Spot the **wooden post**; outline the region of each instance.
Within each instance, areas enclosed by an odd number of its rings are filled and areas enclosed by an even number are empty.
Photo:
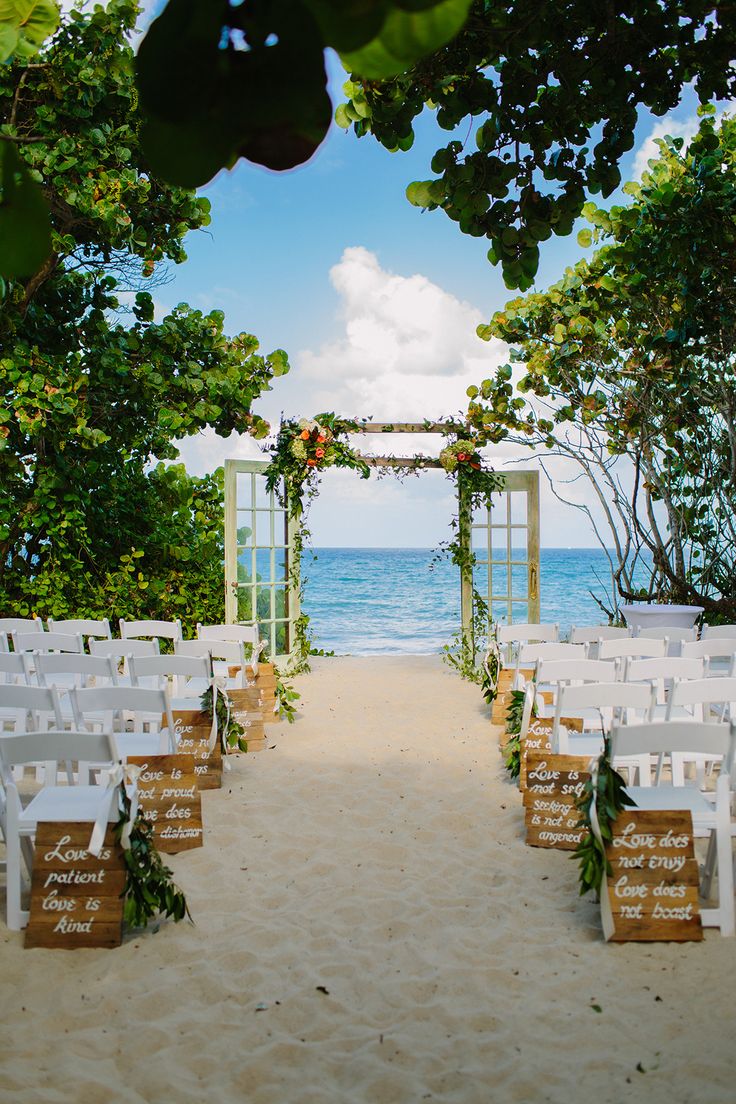
[[[475,645],[473,619],[473,571],[470,563],[471,549],[471,503],[470,494],[458,480],[458,534],[463,562],[460,567],[461,591],[461,631],[464,645],[469,649],[472,659],[475,660]]]

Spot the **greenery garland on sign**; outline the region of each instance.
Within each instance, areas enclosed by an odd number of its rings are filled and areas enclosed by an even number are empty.
[[[605,853],[605,844],[611,842],[613,837],[612,825],[624,808],[636,805],[628,794],[623,777],[612,767],[610,737],[606,736],[604,740],[604,750],[597,762],[597,769],[591,772],[576,803],[581,815],[579,826],[587,828],[587,832],[571,856],[579,862],[580,896],[592,890],[599,894],[604,877],[611,874],[612,870]],[[594,804],[600,834],[593,831],[592,809]]]
[[[506,733],[510,734],[510,738],[505,747],[505,766],[511,779],[519,778],[521,748],[520,743],[525,694],[525,690],[511,690],[509,696],[509,703],[507,708],[506,727]]]
[[[130,927],[145,927],[150,919],[159,914],[170,916],[177,922],[187,917],[192,920],[184,894],[173,881],[173,873],[163,862],[153,840],[153,824],[139,812],[130,830],[129,848],[123,848],[122,853],[126,868],[126,879],[123,891],[124,901],[123,915],[125,923]],[[115,828],[116,841],[120,843],[123,831],[130,819],[131,803],[124,786],[120,786],[121,807],[119,820]]]
[[[222,752],[226,755],[232,750],[248,751],[248,744],[245,738],[245,730],[235,718],[234,713],[225,700],[225,690],[217,693],[216,703],[217,725],[221,743]],[[203,693],[200,701],[201,709],[212,722],[212,707],[213,689],[210,685]]]

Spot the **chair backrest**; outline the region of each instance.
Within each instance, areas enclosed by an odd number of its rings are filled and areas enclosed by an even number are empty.
[[[44,632],[44,627],[43,622],[38,618],[29,619],[25,618],[5,617],[7,618],[0,618],[0,632],[10,636],[14,633],[35,632]]]
[[[55,729],[49,731],[0,736],[0,761],[7,770],[26,764],[55,762],[80,761],[95,763],[118,762],[119,756],[114,735],[109,731],[97,732]],[[51,780],[55,780],[55,771],[51,776]],[[6,784],[11,778],[6,774]]]
[[[37,632],[27,632],[21,633],[15,632],[13,636],[14,650],[18,652],[55,652],[80,653],[84,651],[84,642],[81,634],[72,634],[53,632],[45,632],[41,635]]]
[[[0,685],[9,684],[17,684],[26,685],[30,683],[31,675],[27,653],[0,652]]]
[[[34,664],[39,684],[44,687],[55,686],[59,689],[75,686],[88,686],[93,679],[95,685],[117,685],[117,668],[111,656],[104,656],[81,654],[38,653],[34,657]]]
[[[538,661],[553,660],[576,660],[584,661],[586,657],[585,645],[560,642],[543,642],[541,643],[521,643],[518,652],[517,667],[525,668],[534,666]]]
[[[695,641],[697,638],[697,627],[667,626],[641,626],[636,630],[636,639],[667,639],[670,643],[677,642]]]
[[[639,658],[651,658],[664,657],[667,652],[667,639],[652,639],[636,637],[637,638],[600,640],[598,647],[598,659],[611,659],[627,656]]]
[[[734,703],[736,703],[736,677],[712,677],[687,680],[675,678],[668,700],[668,715],[666,719],[671,719],[669,713],[680,707],[709,706],[703,712],[702,720],[706,722],[710,718],[721,720],[723,716],[714,716],[713,707],[720,707],[720,711],[730,710],[735,715]]]
[[[180,641],[175,644],[175,651],[177,655],[202,656],[211,657],[214,673],[219,676],[228,676],[230,667],[239,668],[239,674],[236,678],[236,684],[244,688],[247,684],[247,666],[254,668],[257,660],[248,661],[245,657],[245,646],[243,640],[231,640],[199,639],[192,641]]]
[[[59,620],[49,617],[47,622],[49,631],[64,633],[81,634],[86,638],[90,637],[110,639],[112,635],[109,620],[105,618],[99,619],[86,619],[82,618]]]
[[[709,626],[706,622],[703,626],[701,633],[701,640],[720,639],[732,639],[736,638],[736,625],[729,624]]]
[[[0,685],[0,711],[3,717],[3,721],[12,723],[16,732],[27,731],[43,731],[49,728],[62,728],[64,724],[57,690],[53,688],[24,685]]]
[[[608,683],[562,684],[557,695],[555,718],[553,726],[553,747],[555,734],[559,731],[562,717],[580,717],[589,721],[591,712],[599,713],[603,727],[609,727],[611,723],[619,720],[624,713],[627,722],[633,714],[639,714],[639,720],[648,719],[652,716],[656,699],[656,691],[654,685],[642,683],[626,683],[619,681]]]
[[[731,661],[736,653],[736,638],[724,637],[709,637],[699,641],[687,642],[683,643],[681,653],[683,657],[701,657],[711,659],[715,658]]]
[[[130,720],[135,731],[141,731],[147,726],[153,726],[159,730],[163,727],[168,729],[170,749],[173,754],[176,750],[176,738],[169,694],[166,689],[156,689],[128,686],[111,686],[96,688],[74,688],[69,692],[76,726],[82,730],[90,720],[96,726],[100,726],[100,714],[102,714],[102,729],[113,731],[117,722],[124,727]]]
[[[656,686],[658,704],[665,704],[667,689],[675,678],[684,679],[702,679],[704,672],[704,660],[697,658],[669,657],[638,659],[626,656],[623,671],[623,680],[629,682],[650,682]]]
[[[131,657],[129,663],[132,685],[164,687],[168,686],[169,677],[173,678],[172,697],[186,696],[188,680],[193,679],[209,681],[212,676],[212,667],[209,655],[195,655],[175,654],[147,657]]]
[[[611,682],[617,681],[618,665],[616,661],[605,661],[585,659],[552,660],[540,659],[537,664],[536,673],[536,681],[538,685],[558,684],[562,683]]]
[[[611,730],[612,755],[624,757],[644,753],[659,755],[670,753],[698,753],[715,757],[723,756],[722,771],[733,775],[734,751],[736,744],[736,726],[732,723],[701,723],[690,721],[670,720],[653,724],[640,724],[614,725]]]
[[[592,626],[572,626],[570,634],[570,643],[577,644],[596,643],[600,640],[619,639],[629,638],[632,634],[630,628],[610,625],[596,625]]]
[[[559,641],[559,625],[550,623],[520,623],[504,626],[496,625],[496,638],[499,646],[510,644],[553,642]]]
[[[151,640],[127,639],[96,640],[90,639],[89,644],[90,654],[112,656],[113,659],[127,658],[131,656],[151,656],[159,654],[159,645],[157,639]]]
[[[162,638],[177,641],[183,638],[181,619],[171,621],[157,620],[149,620],[127,621],[120,619],[119,623],[120,637],[124,639],[139,638]]]

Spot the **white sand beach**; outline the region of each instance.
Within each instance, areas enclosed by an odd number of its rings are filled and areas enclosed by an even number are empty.
[[[240,1101],[258,1104],[370,1104],[528,1102],[619,1104],[630,1101],[714,1104],[735,1099],[736,941],[709,930],[701,944],[605,945],[596,905],[577,896],[577,866],[567,855],[525,847],[520,794],[505,777],[496,736],[479,692],[432,657],[316,659],[313,673],[296,681],[303,696],[297,724],[269,726],[268,751],[235,758],[222,790],[203,794],[206,846],[170,859],[196,922],[133,935],[114,951],[23,950],[23,935],[0,928],[3,1099],[20,1104],[53,1102],[158,1104]]]

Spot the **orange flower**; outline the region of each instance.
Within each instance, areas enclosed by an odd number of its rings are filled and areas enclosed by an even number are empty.
[[[457,456],[457,460],[460,462],[465,462],[468,458],[468,457],[466,453],[459,453]]]
[[[319,447],[315,449],[315,456],[318,458],[322,458],[324,455],[324,449],[320,447]]]
[[[315,466],[317,463],[316,459],[308,458],[306,462],[308,466]]]
[[[321,443],[325,442],[326,440],[326,435],[322,433],[319,433],[317,437],[317,441]]]
[[[310,436],[310,432],[306,429],[301,432],[300,436],[302,440],[308,440]]]

